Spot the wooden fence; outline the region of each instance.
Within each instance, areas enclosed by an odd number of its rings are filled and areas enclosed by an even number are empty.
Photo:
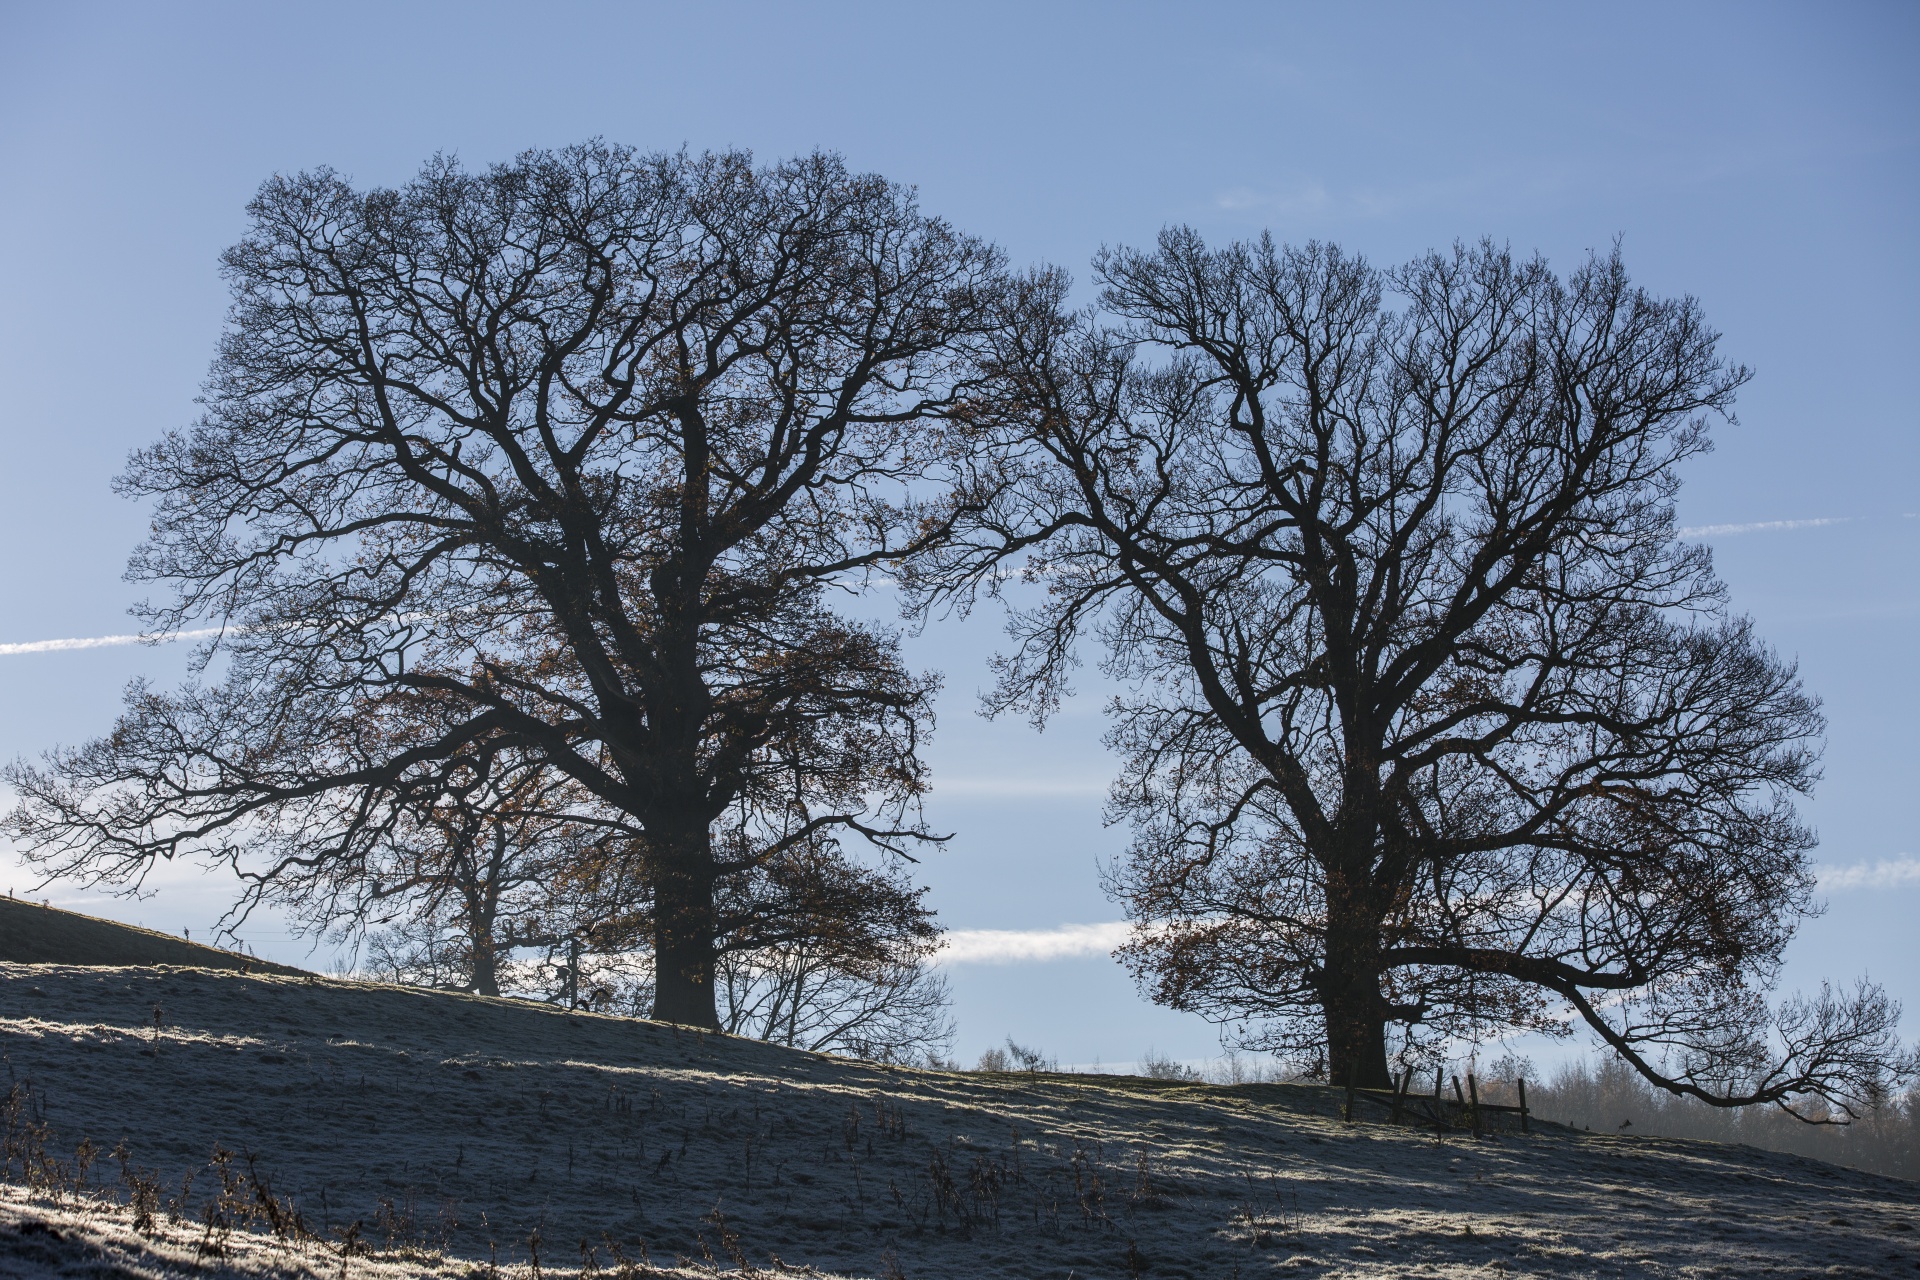
[[[1432,1096],[1412,1093],[1413,1071],[1411,1067],[1397,1074],[1393,1089],[1347,1088],[1344,1119],[1354,1121],[1358,1104],[1365,1103],[1386,1108],[1392,1123],[1408,1122],[1433,1125],[1437,1131],[1468,1129],[1477,1134],[1484,1132],[1487,1114],[1518,1114],[1522,1132],[1531,1133],[1524,1078],[1516,1081],[1518,1105],[1497,1104],[1480,1101],[1475,1074],[1468,1072],[1464,1091],[1458,1074],[1452,1077],[1453,1098],[1444,1097],[1445,1073],[1436,1069]]]

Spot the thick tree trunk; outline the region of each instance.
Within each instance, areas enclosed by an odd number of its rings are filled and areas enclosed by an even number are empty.
[[[496,934],[498,907],[498,875],[503,855],[497,856],[490,875],[483,879],[478,872],[466,877],[461,887],[470,962],[469,990],[485,996],[498,996],[498,950]]]
[[[703,826],[654,840],[658,862],[655,873],[655,998],[652,1016],[659,1020],[719,1030],[714,982],[714,874],[709,832]]]
[[[1381,992],[1380,925],[1359,891],[1341,892],[1342,878],[1330,875],[1326,943],[1326,965],[1320,991],[1326,1027],[1329,1083],[1364,1088],[1390,1088],[1392,1084],[1386,1053],[1386,1002]]]
[[[473,939],[472,953],[471,991],[486,996],[498,996],[497,957],[493,940],[490,933],[477,936]]]
[[[1370,988],[1361,983],[1343,995],[1330,991],[1323,1002],[1328,1046],[1329,1082],[1341,1086],[1351,1085],[1361,1088],[1392,1088],[1392,1080],[1387,1063],[1385,1019],[1380,1012],[1381,1001],[1376,978]]]
[[[719,1031],[715,985],[715,875],[705,777],[700,763],[711,700],[700,666],[701,584],[711,563],[692,559],[692,549],[703,543],[708,517],[707,441],[697,404],[690,401],[683,408],[685,484],[681,491],[680,555],[652,569],[651,580],[661,619],[655,650],[664,675],[649,692],[646,720],[650,754],[658,770],[642,784],[654,794],[646,828],[653,865],[655,993],[653,1017],[660,1020]]]

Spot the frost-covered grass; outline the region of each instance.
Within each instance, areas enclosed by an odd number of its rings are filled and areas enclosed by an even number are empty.
[[[246,1275],[485,1273],[594,1268],[618,1275],[619,1258],[698,1273],[775,1264],[858,1277],[1223,1277],[1269,1275],[1882,1275],[1916,1270],[1920,1186],[1748,1148],[1548,1129],[1482,1136],[1340,1119],[1340,1094],[1305,1084],[1236,1085],[1085,1075],[949,1073],[874,1066],[628,1019],[411,988],[194,970],[0,966],[0,1046],[15,1096],[11,1177],[23,1178],[21,1144],[41,1144],[40,1190],[9,1189],[0,1218],[0,1256],[69,1245],[121,1250],[158,1276],[193,1261],[211,1202],[233,1231],[220,1265]],[[270,1222],[237,1206],[265,1194],[303,1226],[275,1240]],[[130,1198],[140,1186],[155,1243],[135,1233]],[[85,1138],[97,1153],[79,1190],[72,1152]],[[33,1214],[50,1227],[20,1234]]]
[[[1530,1103],[1538,1113],[1579,1128],[1735,1143],[1799,1155],[1910,1180],[1920,1175],[1920,1089],[1894,1095],[1850,1125],[1808,1125],[1776,1108],[1721,1109],[1656,1090],[1618,1059],[1603,1055],[1592,1062],[1576,1061],[1565,1064],[1544,1080],[1528,1070]],[[1513,1086],[1498,1077],[1482,1090],[1501,1101],[1513,1101]]]

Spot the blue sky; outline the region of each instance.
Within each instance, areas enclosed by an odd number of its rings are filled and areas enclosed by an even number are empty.
[[[1789,985],[1872,973],[1920,1015],[1920,836],[1915,836],[1920,417],[1909,389],[1920,332],[1920,9],[1910,5],[1068,5],[998,5],[0,5],[0,599],[0,756],[28,754],[105,730],[128,678],[178,679],[179,649],[8,650],[9,645],[128,632],[132,590],[119,576],[145,515],[107,490],[127,451],[188,420],[226,305],[214,258],[242,229],[243,203],[268,174],[330,164],[363,184],[400,182],[437,150],[478,163],[597,135],[647,148],[746,146],[767,158],[822,146],[919,189],[926,207],[1005,245],[1014,259],[1084,267],[1101,244],[1145,242],[1166,222],[1191,222],[1213,237],[1327,238],[1387,263],[1460,238],[1492,237],[1566,265],[1619,236],[1636,278],[1658,292],[1695,294],[1755,377],[1716,452],[1690,467],[1681,518],[1712,542],[1735,602],[1827,701],[1826,779],[1808,814],[1822,831],[1830,909],[1793,944]],[[1096,689],[1045,732],[972,714],[997,622],[985,615],[917,639],[914,657],[947,673],[931,817],[957,838],[925,864],[935,903],[954,929],[1032,931],[1115,920],[1095,872],[1125,837],[1098,824],[1106,760]],[[1145,1005],[1113,962],[1097,956],[954,966],[963,1058],[1008,1034],[1076,1063],[1217,1052],[1206,1024]],[[229,884],[175,868],[139,903],[54,890],[56,901],[199,934],[225,905]],[[257,950],[302,958],[263,921],[250,933]],[[0,884],[28,883],[5,861]]]

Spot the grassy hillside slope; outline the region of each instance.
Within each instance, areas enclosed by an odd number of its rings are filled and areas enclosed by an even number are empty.
[[[614,1243],[629,1257],[779,1259],[832,1275],[871,1277],[1218,1277],[1274,1275],[1885,1275],[1916,1270],[1920,1186],[1791,1157],[1713,1144],[1580,1133],[1557,1128],[1479,1138],[1339,1120],[1333,1091],[1294,1085],[1211,1087],[1122,1077],[981,1075],[882,1068],[650,1023],[501,1000],[316,978],[263,977],[205,970],[0,966],[0,1049],[24,1115],[43,1117],[58,1152],[86,1137],[156,1171],[163,1196],[196,1222],[219,1171],[206,1168],[216,1144],[236,1154],[328,1237],[352,1225],[383,1248],[412,1241],[488,1262],[607,1266]]]
[[[303,970],[191,942],[159,932],[13,898],[0,898],[0,962],[106,966],[172,965],[271,973],[300,976]]]

